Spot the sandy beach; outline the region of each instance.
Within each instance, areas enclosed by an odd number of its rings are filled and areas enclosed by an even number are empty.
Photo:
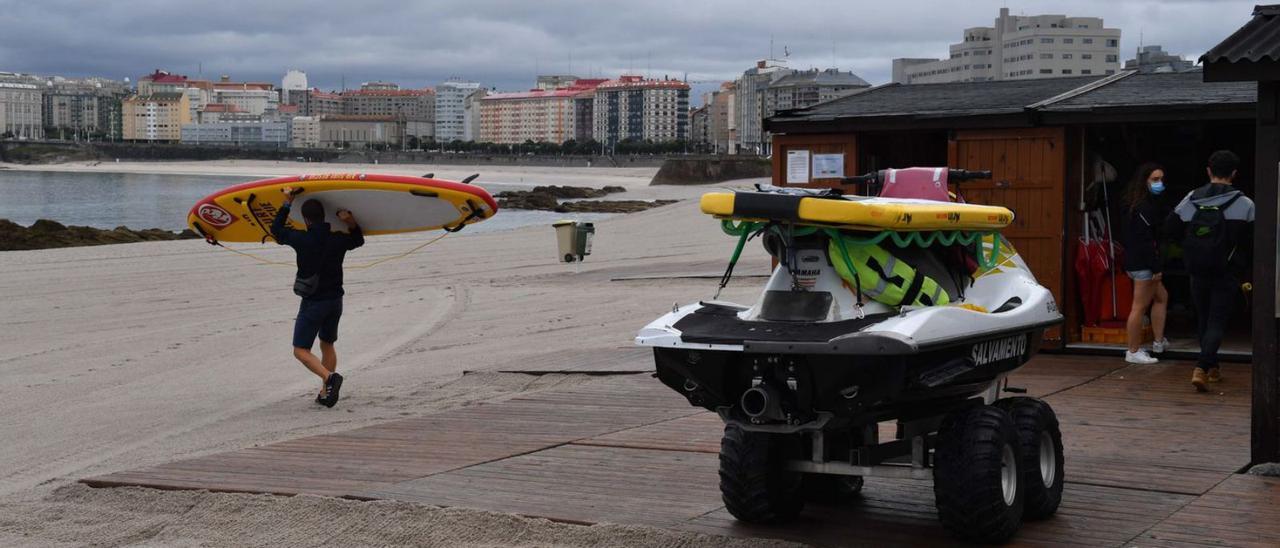
[[[316,497],[291,498],[132,489],[90,489],[74,482],[82,477],[435,412],[539,390],[595,381],[582,375],[526,375],[495,372],[527,359],[548,360],[562,354],[629,346],[636,329],[678,303],[711,297],[715,280],[686,278],[618,280],[644,276],[719,275],[733,244],[692,200],[709,187],[648,187],[654,168],[505,168],[222,161],[4,167],[14,169],[262,176],[341,171],[385,172],[458,178],[480,171],[480,182],[628,187],[627,199],[679,198],[678,204],[598,222],[593,253],[582,266],[557,264],[553,229],[542,226],[446,238],[414,255],[366,269],[348,269],[339,351],[341,371],[348,377],[339,407],[327,411],[311,402],[319,383],[289,356],[289,336],[297,305],[290,268],[259,264],[196,240],[0,253],[0,326],[0,438],[9,441],[0,446],[0,545],[41,545],[416,544],[441,545],[761,545],[753,542],[622,526],[571,526],[478,511],[424,507],[405,503],[363,503]],[[405,252],[429,235],[375,237],[347,259],[351,265]],[[761,248],[750,246],[736,272],[743,275],[767,273],[769,261]],[[239,248],[279,262],[293,260],[288,248],[248,245]],[[751,281],[738,281],[725,292],[727,299],[750,300],[758,290]],[[412,517],[396,526],[391,516]],[[715,186],[747,186],[753,180]]]

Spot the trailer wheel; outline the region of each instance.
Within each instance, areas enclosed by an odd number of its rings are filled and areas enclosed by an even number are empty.
[[[1038,399],[1026,397],[1015,397],[996,401],[994,405],[1007,411],[1011,416],[1018,432],[1022,453],[1022,468],[1025,497],[1024,518],[1028,520],[1045,519],[1055,514],[1061,502],[1064,479],[1064,458],[1061,432],[1056,415],[1048,403]]]
[[[1010,414],[996,407],[983,405],[953,412],[944,419],[936,439],[934,474],[934,490],[939,518],[945,528],[957,537],[972,541],[994,543],[1006,541],[1020,528],[1024,507],[1024,491],[1019,471],[1022,460],[1018,434]]]
[[[860,476],[852,476],[806,473],[803,478],[802,488],[806,500],[820,504],[835,505],[848,503],[858,498],[864,485],[864,479]]]
[[[799,455],[799,437],[746,431],[734,424],[727,424],[721,444],[719,476],[723,502],[730,513],[739,520],[754,523],[778,523],[787,521],[798,515],[803,508],[802,473],[786,471],[785,466],[788,459]]]

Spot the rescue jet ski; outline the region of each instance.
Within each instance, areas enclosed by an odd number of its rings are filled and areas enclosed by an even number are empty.
[[[1047,403],[1030,397],[1008,397],[1007,377],[1039,350],[1045,329],[1063,322],[1051,292],[1042,286],[1000,230],[1012,222],[1014,213],[1003,207],[962,203],[949,188],[965,180],[990,179],[990,173],[941,168],[882,170],[844,181],[867,189],[860,197],[834,191],[764,188],[754,192],[704,194],[701,211],[721,220],[723,230],[739,241],[719,288],[724,289],[744,245],[759,240],[777,265],[756,302],[740,305],[715,299],[679,306],[641,329],[635,342],[653,348],[658,379],[696,405],[718,413],[726,424],[721,453],[721,491],[728,510],[742,521],[772,523],[795,518],[807,500],[837,501],[859,491],[864,476],[933,478],[940,521],[955,535],[968,540],[1001,541],[1013,536],[1023,519],[1044,519],[1057,511],[1063,482],[1062,442],[1055,415]],[[881,423],[893,423],[893,435],[882,434]]]

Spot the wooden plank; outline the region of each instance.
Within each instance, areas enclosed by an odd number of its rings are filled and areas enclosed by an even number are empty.
[[[702,474],[702,470],[715,470],[716,456],[699,453],[569,445],[402,483],[366,494],[372,497],[412,501],[445,506],[460,506],[591,523],[608,522],[672,526],[715,510],[721,505],[716,474]]]
[[[718,454],[725,425],[717,413],[704,412],[699,414],[577,441],[576,444],[696,452]]]
[[[1236,474],[1230,476],[1203,496],[1191,502],[1175,513],[1151,528],[1133,542],[1138,545],[1157,545],[1173,543],[1200,543],[1218,546],[1280,546],[1280,478],[1274,478]]]

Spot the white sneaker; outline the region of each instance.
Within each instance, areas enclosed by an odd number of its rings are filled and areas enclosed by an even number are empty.
[[[1152,352],[1159,354],[1164,352],[1169,346],[1169,341],[1167,337],[1152,342]]]
[[[1159,360],[1151,356],[1144,350],[1141,349],[1136,352],[1132,352],[1126,351],[1125,356],[1125,361],[1134,364],[1148,365],[1158,363]]]

